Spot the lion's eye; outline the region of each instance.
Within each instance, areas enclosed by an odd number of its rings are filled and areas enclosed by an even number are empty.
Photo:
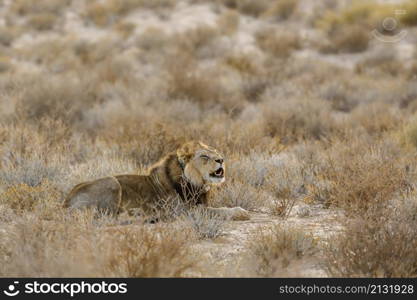
[[[206,155],[201,155],[200,158],[207,160],[210,158]]]

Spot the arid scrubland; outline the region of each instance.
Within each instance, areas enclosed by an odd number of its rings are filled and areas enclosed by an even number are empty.
[[[240,0],[101,0],[0,0],[0,276],[105,276],[113,277],[230,276],[235,277],[262,276],[417,277],[417,26],[417,7],[414,1]],[[63,198],[72,186],[80,182],[114,174],[142,172],[161,157],[187,140],[200,140],[221,150],[226,157],[227,179],[213,200],[213,206],[240,206],[252,212],[252,220],[232,223],[220,220],[201,209],[176,213],[173,219],[155,224],[143,224],[136,219],[133,225],[123,225],[130,217],[95,216],[92,211],[69,212],[62,208]]]

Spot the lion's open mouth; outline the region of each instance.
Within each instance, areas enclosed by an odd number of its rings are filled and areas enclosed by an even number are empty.
[[[224,177],[224,169],[220,167],[220,168],[215,171],[211,173],[210,174],[211,177],[222,178]]]

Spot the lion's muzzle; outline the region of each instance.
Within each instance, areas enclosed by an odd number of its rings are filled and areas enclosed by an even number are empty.
[[[224,169],[221,167],[219,168],[215,171],[211,173],[210,174],[211,177],[222,178],[224,177]]]

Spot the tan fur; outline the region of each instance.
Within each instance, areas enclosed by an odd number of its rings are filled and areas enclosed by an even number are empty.
[[[102,211],[116,214],[123,211],[139,211],[150,215],[161,207],[161,200],[172,199],[179,195],[183,202],[192,205],[207,205],[208,194],[213,186],[223,183],[225,179],[225,166],[223,157],[217,150],[200,142],[190,142],[185,144],[175,152],[169,154],[149,169],[147,175],[120,175],[103,178],[79,184],[74,187],[68,195],[64,203],[65,207],[74,208],[81,208],[92,207]],[[226,218],[243,220],[249,218],[248,212],[239,207],[233,208],[208,208]],[[216,175],[216,171],[221,173]]]

